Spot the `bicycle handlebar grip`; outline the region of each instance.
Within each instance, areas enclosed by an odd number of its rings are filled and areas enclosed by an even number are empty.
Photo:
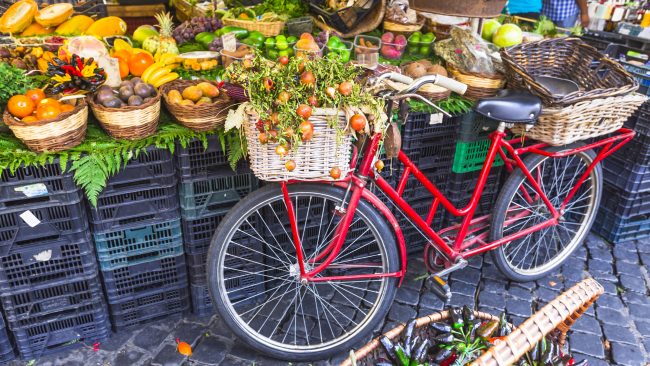
[[[408,76],[396,73],[391,73],[390,78],[392,81],[403,83],[408,85],[409,84],[413,83],[414,80]]]
[[[459,82],[450,78],[439,75],[437,75],[437,79],[435,85],[441,86],[458,94],[463,95],[467,89],[467,85]]]

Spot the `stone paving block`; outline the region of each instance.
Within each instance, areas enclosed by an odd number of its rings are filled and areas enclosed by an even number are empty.
[[[247,359],[243,359],[235,357],[229,355],[222,361],[221,365],[228,366],[249,366],[253,365],[253,361]]]
[[[494,264],[485,264],[485,262],[481,270],[483,278],[491,279],[500,280],[502,281],[506,279],[503,275]]]
[[[461,281],[466,283],[474,285],[478,284],[481,278],[481,271],[477,269],[469,267],[464,268],[464,269],[453,272],[450,276],[451,279]]]
[[[477,289],[475,285],[470,284],[456,280],[450,284],[450,288],[453,294],[459,294],[471,297],[474,297]]]
[[[650,297],[638,293],[632,292],[627,292],[623,294],[622,295],[623,301],[627,304],[633,303],[636,304],[645,304],[650,305]]]
[[[207,330],[210,334],[224,337],[225,338],[233,338],[234,336],[230,329],[220,317],[215,317],[208,327]]]
[[[396,301],[407,305],[414,306],[418,304],[419,296],[419,292],[412,289],[410,289],[403,287],[399,287],[396,293],[395,300]]]
[[[444,304],[442,300],[433,293],[430,291],[426,291],[421,295],[420,300],[420,306],[434,309],[441,310],[444,306]]]
[[[531,290],[516,286],[510,286],[506,293],[508,297],[520,299],[529,301],[532,297],[532,292]]]
[[[601,325],[595,317],[586,315],[583,315],[577,320],[571,328],[571,330],[586,333],[594,334],[598,336],[602,335]]]
[[[267,356],[258,355],[255,361],[254,365],[257,366],[288,366],[288,362],[271,358],[265,357]]]
[[[633,263],[638,263],[639,259],[638,255],[636,251],[632,251],[621,249],[622,248],[627,248],[625,245],[621,244],[614,246],[613,254],[616,261],[623,261]]]
[[[607,294],[603,294],[595,301],[596,305],[600,307],[604,307],[616,310],[622,309],[624,306],[622,300],[617,296],[615,296]]]
[[[609,273],[613,273],[613,267],[611,262],[604,261],[599,259],[590,259],[588,262],[588,268],[589,272],[593,274],[595,272]]]
[[[574,358],[577,362],[584,360],[587,360],[589,366],[608,366],[611,364],[603,359],[599,359],[594,357],[579,353],[576,352],[572,354]]]
[[[415,309],[410,306],[397,303],[393,303],[388,314],[388,318],[394,321],[402,322],[406,322],[415,317],[417,313]]]
[[[468,266],[474,268],[479,269],[482,267],[483,263],[483,256],[473,256],[475,257],[471,257],[468,261]]]
[[[597,272],[590,272],[590,273],[594,279],[601,283],[605,281],[608,282],[617,283],[618,281],[618,277],[617,277],[612,273],[607,273],[599,272],[595,271]]]
[[[249,364],[254,362],[255,358],[256,352],[248,346],[242,342],[237,341],[233,343],[232,349],[231,347],[227,354],[240,359],[244,359],[249,361]]]
[[[552,290],[547,288],[541,287],[540,287],[535,290],[535,294],[538,299],[544,304],[548,303],[554,299],[560,294],[560,290]]]
[[[191,313],[189,313],[184,315],[184,320],[187,322],[191,322],[199,324],[206,326],[208,326],[215,317],[219,316],[215,314],[212,314],[201,316]]]
[[[225,358],[230,346],[230,343],[225,341],[224,340],[214,336],[206,336],[201,339],[197,346],[193,350],[193,354],[189,357],[190,361],[196,361],[204,364],[217,365],[222,362]]]
[[[511,298],[506,298],[506,309],[508,314],[515,315],[523,317],[529,317],[532,313],[532,303],[529,301]]]
[[[504,308],[506,303],[506,296],[502,293],[492,293],[485,291],[480,291],[478,299],[478,303],[483,305],[490,306],[496,308]]]
[[[539,287],[543,287],[549,289],[558,291],[562,291],[563,283],[562,279],[557,276],[559,275],[550,275],[548,276],[543,278],[536,281],[536,282]]]
[[[175,339],[177,338],[193,346],[196,344],[199,339],[206,331],[206,327],[196,323],[181,322],[177,326],[171,333],[172,337]]]
[[[590,249],[589,251],[591,258],[595,258],[604,261],[612,263],[614,258],[609,250],[601,249]]]
[[[577,332],[573,332],[570,336],[570,344],[571,352],[576,352],[581,353],[592,356],[598,358],[604,358],[605,355],[603,342],[599,336],[593,334]]]
[[[492,280],[487,280],[482,282],[482,291],[490,292],[491,293],[504,294],[507,290],[506,291],[507,286],[507,282],[496,281]]]
[[[144,350],[151,352],[159,348],[165,338],[170,334],[168,329],[162,329],[154,325],[150,325],[145,327],[142,331],[141,336],[135,337],[133,340],[133,344],[138,347]]]
[[[151,362],[151,366],[174,366],[182,364],[186,360],[186,356],[183,355],[178,352],[175,345],[167,344],[169,345],[164,346],[161,351],[156,354]],[[120,365],[117,362],[116,365]],[[127,365],[126,363],[123,365]]]
[[[449,305],[454,306],[461,307],[465,305],[470,306],[472,309],[474,306],[474,298],[472,297],[466,296],[459,294],[453,294],[451,299],[449,303]]]
[[[636,246],[639,253],[643,253],[650,254],[650,240],[645,239],[643,240],[639,240],[636,242]]]
[[[133,337],[140,333],[141,329],[128,329],[130,330],[125,330],[115,333],[111,333],[111,337],[107,339],[100,342],[100,350],[111,352],[115,352],[123,348],[129,341]]]
[[[126,349],[117,353],[113,361],[113,365],[134,365],[138,364],[138,361],[142,358],[144,354],[138,350],[132,349]]]
[[[606,282],[601,282],[602,287],[603,286],[605,295],[606,294],[615,295],[618,295],[619,291],[616,284],[615,283],[604,281]],[[568,283],[566,285],[568,289],[570,286]]]
[[[383,334],[387,332],[401,324],[402,324],[402,322],[392,321],[387,321],[384,325],[381,331],[381,334]]]
[[[624,274],[636,277],[641,277],[643,276],[642,272],[638,263],[632,263],[620,261],[616,263],[616,270],[618,274]]]
[[[646,321],[650,322],[650,305],[642,304],[629,304],[628,309],[629,314],[633,317],[642,321]]]
[[[647,338],[650,339],[650,322],[639,321],[635,321],[635,324],[636,328],[643,338]],[[649,351],[650,351],[650,350],[646,350]]]
[[[613,360],[618,364],[628,366],[643,366],[647,361],[641,350],[638,346],[634,345],[625,344],[619,343],[611,343],[611,351]]]
[[[419,292],[421,289],[423,285],[423,279],[416,279],[422,275],[412,276],[408,276],[408,273],[404,280],[402,283],[402,287],[413,290],[417,292]]]
[[[624,289],[642,294],[646,294],[648,290],[647,286],[643,278],[644,277],[633,276],[622,274],[618,276]]]
[[[611,342],[626,343],[632,344],[636,344],[637,342],[636,338],[628,328],[627,326],[620,326],[608,324],[603,324],[603,331],[605,338]]]
[[[510,287],[511,288],[522,288],[529,291],[530,292],[536,288],[537,287],[535,282],[533,281],[529,282],[511,282]]]
[[[603,323],[608,324],[618,325],[626,323],[626,318],[624,314],[622,314],[620,310],[617,310],[605,308],[597,308],[596,311],[596,316],[599,321]]]

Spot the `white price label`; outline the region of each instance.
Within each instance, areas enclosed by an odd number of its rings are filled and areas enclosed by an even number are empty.
[[[33,184],[14,188],[15,192],[22,192],[25,196],[30,198],[35,197],[43,196],[49,193],[46,185],[42,183]]]
[[[228,33],[222,36],[223,49],[230,52],[235,52],[237,48],[236,39],[236,37],[234,33]]]
[[[28,225],[33,228],[34,227],[40,224],[42,222],[30,211],[28,210],[19,215],[22,220]]]
[[[443,122],[443,114],[441,113],[433,113],[435,114],[431,114],[430,117],[429,123],[430,125],[439,124]]]

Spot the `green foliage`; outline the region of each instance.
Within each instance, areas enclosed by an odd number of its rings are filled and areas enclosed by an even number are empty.
[[[243,131],[239,129],[232,129],[227,132],[223,132],[223,130],[218,131],[219,138],[222,146],[222,151],[227,151],[229,164],[233,170],[235,170],[238,162],[246,157],[247,147],[246,139],[243,135]]]
[[[434,103],[443,110],[453,115],[457,115],[469,112],[473,106],[472,102],[462,97],[455,94],[453,94],[448,98]],[[428,105],[423,102],[415,100],[411,100],[409,103],[409,107],[411,111],[418,112],[426,112],[435,113],[436,111]]]
[[[4,109],[4,106],[10,97],[19,94],[24,94],[29,89],[33,88],[34,84],[30,78],[25,75],[25,71],[14,67],[3,61],[0,65],[0,110]]]
[[[180,142],[182,146],[186,146],[191,139],[200,138],[207,147],[206,133],[198,133],[172,122],[171,117],[163,111],[158,132],[152,136],[138,141],[115,140],[103,132],[100,127],[91,121],[88,126],[87,137],[81,145],[60,153],[48,153],[40,154],[29,151],[22,143],[9,133],[0,133],[0,173],[6,169],[13,173],[21,166],[37,166],[53,162],[57,157],[63,170],[73,171],[75,183],[83,188],[89,201],[96,206],[98,196],[105,187],[108,179],[119,172],[130,159],[136,157],[141,153],[146,153],[146,147],[151,146],[167,149],[173,153],[176,141]]]

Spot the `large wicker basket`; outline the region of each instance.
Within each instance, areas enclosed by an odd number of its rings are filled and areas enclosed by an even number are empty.
[[[88,101],[95,116],[104,130],[114,138],[118,139],[135,140],[142,139],[152,135],[156,132],[160,118],[161,98],[160,91],[157,91],[157,95],[147,102],[139,106],[130,106],[119,108],[107,108],[95,102],[92,97],[88,97]]]
[[[596,281],[590,278],[577,284],[546,305],[520,325],[502,342],[491,348],[471,364],[471,366],[493,366],[510,365],[517,361],[546,336],[556,330],[560,332],[559,340],[562,347],[566,339],[566,334],[575,321],[589,308],[604,291],[603,287]],[[341,366],[360,365],[358,366],[374,365],[376,360],[381,357],[386,358],[378,337],[367,344],[341,363]],[[436,322],[447,319],[449,315],[448,311],[443,311],[417,319],[417,328],[414,334],[427,339],[427,325]],[[406,325],[401,325],[383,334],[391,340],[398,339]],[[486,320],[497,320],[498,318],[489,314],[474,311],[475,316],[479,319]]]
[[[187,87],[197,85],[202,82],[207,82],[204,80],[176,80],[166,84],[159,89],[167,109],[180,124],[193,130],[199,132],[213,131],[217,128],[223,128],[228,110],[232,102],[225,90],[221,90],[219,97],[213,103],[209,103],[197,105],[183,105],[175,103],[170,103],[168,99],[168,93],[172,90],[177,90],[181,92]],[[216,86],[218,83],[207,81]]]
[[[281,157],[275,153],[276,143],[261,144],[258,139],[259,133],[256,127],[259,116],[253,111],[249,111],[249,120],[243,124],[246,136],[251,169],[259,179],[267,181],[276,181],[299,180],[310,181],[319,180],[333,180],[330,176],[330,170],[334,167],[340,168],[342,178],[349,174],[352,143],[351,136],[347,134],[343,136],[337,136],[337,130],[328,126],[335,118],[340,130],[346,128],[347,122],[344,112],[333,109],[315,108],[309,120],[314,125],[314,134],[310,141],[301,143],[296,149],[291,149],[288,155]],[[296,168],[292,171],[286,170],[285,163],[289,160],[295,160]]]
[[[250,31],[258,31],[262,33],[265,37],[269,37],[276,36],[280,34],[284,28],[286,22],[280,21],[268,22],[253,20],[244,20],[229,18],[225,18],[227,19],[222,19],[224,26],[233,26],[240,27],[246,29]]]
[[[422,0],[410,0],[409,2],[412,9],[424,12],[464,17],[478,17],[485,18],[498,17],[506,4],[506,0]]]
[[[84,98],[80,99],[73,99],[68,102],[76,106],[72,111],[60,114],[57,118],[26,123],[16,119],[6,109],[3,115],[3,122],[11,129],[15,136],[19,139],[31,150],[35,152],[56,152],[66,150],[81,144],[85,138],[87,128],[88,114],[88,106]]]
[[[448,65],[448,69],[454,79],[469,86],[468,87],[464,95],[467,99],[476,100],[483,98],[491,97],[497,94],[498,91],[504,87],[506,80],[502,74],[486,74],[472,73],[461,71],[450,65]]]
[[[629,94],[638,88],[638,82],[619,63],[598,52],[595,48],[586,44],[582,40],[575,38],[557,38],[522,44],[514,47],[502,49],[501,54],[508,80],[509,88],[518,89],[528,89],[534,94],[541,98],[545,106],[564,106],[583,101]],[[554,95],[534,79],[538,76],[549,76],[571,80],[578,84],[580,90],[564,95]]]
[[[511,127],[512,132],[555,146],[560,146],[614,132],[622,127],[625,121],[646,101],[647,97],[637,93],[626,95],[585,101],[561,108],[544,108],[537,122],[530,130],[526,131],[526,125],[518,124]]]

